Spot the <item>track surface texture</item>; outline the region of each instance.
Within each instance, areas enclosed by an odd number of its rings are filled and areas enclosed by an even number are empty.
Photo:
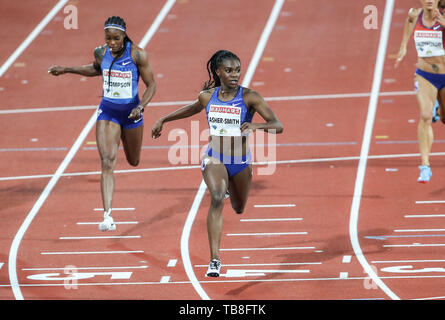
[[[416,0],[375,0],[372,4],[379,20],[375,29],[365,27],[367,0],[320,0],[315,7],[311,1],[283,0],[219,0],[43,1],[0,1],[7,29],[1,28],[0,64],[6,67],[0,78],[0,204],[0,299],[51,300],[103,299],[180,300],[335,300],[444,299],[445,190],[440,180],[445,173],[443,148],[445,140],[441,122],[433,125],[435,137],[431,158],[433,177],[428,184],[417,184],[419,157],[417,139],[418,108],[412,85],[417,53],[412,42],[401,66],[394,70],[394,59],[401,41],[404,22],[409,8],[419,6]],[[254,159],[252,188],[244,214],[237,215],[226,200],[221,248],[222,269],[220,278],[205,278],[209,257],[206,222],[210,199],[202,179],[199,157],[208,142],[201,134],[207,127],[205,113],[164,125],[163,136],[153,141],[150,129],[157,119],[196,99],[207,77],[206,62],[217,49],[230,49],[240,57],[244,76],[250,67],[251,76],[243,82],[263,96],[284,125],[283,135],[252,135],[251,146]],[[113,214],[118,230],[104,233],[97,230],[103,214],[100,193],[100,161],[95,142],[94,120],[102,89],[100,78],[69,75],[54,78],[46,73],[49,65],[81,65],[93,62],[93,48],[103,44],[103,21],[114,14],[126,18],[128,34],[138,44],[151,27],[155,30],[145,47],[157,81],[157,94],[144,112],[145,129],[141,161],[137,169],[127,165],[122,148],[118,156]],[[56,6],[60,6],[17,56],[6,66],[10,57]],[[78,29],[65,29],[66,6],[75,6],[78,16]],[[173,152],[179,138],[178,131],[185,147]],[[171,161],[180,153],[186,161]],[[253,121],[263,121],[257,114]]]

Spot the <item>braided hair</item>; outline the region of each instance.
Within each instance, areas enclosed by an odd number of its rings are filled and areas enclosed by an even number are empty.
[[[105,28],[105,29],[110,28],[115,28],[124,32],[124,36],[123,45],[121,49],[113,59],[111,64],[109,68],[108,77],[108,87],[110,87],[110,83],[111,71],[112,67],[116,60],[117,60],[124,54],[126,46],[128,42],[133,43],[131,39],[128,36],[126,32],[126,24],[123,18],[122,18],[118,16],[112,16],[107,19],[104,24]]]
[[[225,50],[220,50],[213,54],[213,55],[207,63],[207,71],[209,76],[209,80],[203,84],[203,90],[207,90],[213,88],[221,86],[221,82],[216,72],[217,69],[221,66],[223,61],[229,59],[234,59],[240,61],[239,57],[233,53],[229,51]]]

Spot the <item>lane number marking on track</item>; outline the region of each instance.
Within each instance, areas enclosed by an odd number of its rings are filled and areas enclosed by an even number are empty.
[[[417,269],[413,269],[413,265],[407,265],[403,266],[394,266],[382,268],[381,271],[393,273],[421,273],[440,272],[445,272],[445,268],[439,267],[434,267]]]
[[[76,280],[93,278],[97,276],[110,276],[110,279],[115,280],[127,280],[131,278],[132,272],[84,272],[86,273],[80,272],[74,272],[69,274],[53,273],[44,273],[27,276],[28,279],[33,280],[49,281],[66,280]]]
[[[265,276],[268,274],[275,273],[273,274],[282,273],[310,273],[310,270],[272,270],[252,269],[228,269],[225,274],[220,275],[227,278],[236,277],[261,276]]]

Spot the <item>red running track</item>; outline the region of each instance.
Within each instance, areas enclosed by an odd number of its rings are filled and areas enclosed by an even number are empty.
[[[57,14],[0,79],[2,134],[0,171],[3,236],[0,240],[0,298],[15,299],[19,290],[24,299],[222,299],[245,300],[443,298],[439,279],[443,276],[441,211],[442,187],[438,184],[443,167],[440,155],[433,156],[433,180],[427,185],[416,184],[418,162],[416,138],[417,108],[412,86],[415,58],[413,46],[400,69],[393,69],[393,54],[397,52],[407,9],[418,2],[396,1],[393,10],[378,103],[372,131],[358,218],[358,243],[363,255],[380,282],[374,282],[364,270],[351,243],[350,225],[357,171],[369,105],[386,1],[374,1],[379,15],[379,29],[370,31],[363,27],[365,1],[319,1],[316,9],[311,3],[288,0],[283,3],[249,85],[264,96],[286,128],[282,135],[253,141],[255,161],[261,161],[261,143],[276,144],[276,166],[272,175],[260,174],[266,165],[255,165],[252,192],[244,215],[235,215],[227,202],[224,211],[224,227],[221,245],[222,277],[210,280],[204,276],[209,257],[205,222],[209,201],[207,192],[200,201],[198,189],[202,179],[198,162],[192,162],[206,140],[192,139],[193,125],[199,125],[199,133],[207,127],[203,115],[169,124],[164,135],[154,142],[149,136],[151,125],[159,117],[196,98],[206,77],[205,63],[211,54],[222,47],[238,53],[246,73],[275,3],[271,0],[227,1],[221,7],[217,1],[177,0],[146,47],[157,79],[158,90],[150,108],[145,113],[146,133],[141,164],[135,171],[125,163],[122,151],[119,155],[114,203],[117,232],[103,234],[96,229],[102,213],[99,189],[99,162],[93,129],[87,133],[79,149],[27,228],[17,248],[16,272],[20,288],[13,293],[11,286],[11,249],[20,227],[91,117],[100,99],[100,79],[69,76],[54,78],[45,73],[50,64],[82,64],[91,61],[93,48],[102,43],[102,25],[105,18],[116,13],[126,18],[130,37],[136,42],[140,41],[166,2],[134,0],[131,6],[116,1],[70,2],[78,7],[79,30],[63,29],[63,10]],[[20,43],[58,1],[45,1],[40,7],[22,6],[0,8],[29,14],[33,18],[12,20],[14,37],[3,44],[2,62]],[[167,138],[172,129],[182,129],[189,145],[186,164],[169,163],[169,153],[176,140]],[[434,152],[441,152],[441,124],[436,124]],[[74,282],[64,273],[75,267],[78,279]]]

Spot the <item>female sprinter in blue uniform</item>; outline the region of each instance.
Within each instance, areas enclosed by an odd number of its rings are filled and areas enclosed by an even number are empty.
[[[432,175],[429,158],[433,141],[433,132],[431,124],[433,120],[437,121],[436,110],[440,108],[439,114],[444,115],[445,91],[445,56],[444,43],[445,19],[438,6],[443,7],[444,3],[437,0],[420,0],[423,8],[414,8],[410,9],[405,25],[404,33],[396,64],[396,68],[406,55],[407,50],[407,46],[410,36],[414,31],[414,41],[416,46],[418,58],[417,69],[415,75],[415,85],[417,93],[417,98],[420,109],[420,116],[417,133],[421,157],[420,174],[418,178],[418,182],[423,183],[429,182]],[[443,123],[445,118],[441,115]]]
[[[114,187],[114,172],[120,140],[122,140],[127,161],[131,165],[136,167],[139,163],[142,143],[144,123],[142,113],[145,107],[150,101],[155,93],[156,87],[152,70],[146,52],[133,43],[127,35],[125,22],[121,17],[114,16],[106,19],[104,31],[106,44],[95,49],[94,53],[95,59],[92,64],[75,67],[52,66],[47,72],[56,76],[67,73],[79,74],[85,76],[103,76],[103,93],[102,100],[99,106],[96,127],[96,140],[101,160],[101,191],[104,210],[104,221],[98,225],[101,231],[115,230],[116,226],[111,216]],[[138,95],[138,85],[139,75],[146,86],[141,100]]]
[[[283,126],[261,96],[256,92],[250,89],[242,87],[238,84],[241,73],[240,59],[234,54],[225,50],[220,50],[213,55],[206,65],[210,78],[199,95],[197,101],[178,110],[158,120],[152,128],[152,135],[154,139],[161,135],[163,124],[167,122],[192,116],[205,109],[210,129],[210,139],[207,151],[203,156],[201,168],[204,180],[209,190],[211,202],[207,218],[207,226],[210,249],[210,264],[206,276],[219,277],[221,265],[219,252],[223,221],[222,214],[226,192],[229,192],[231,204],[236,213],[243,213],[251,185],[252,175],[251,155],[248,144],[248,133],[259,129],[274,133],[279,133],[283,132]],[[266,123],[252,123],[252,118],[255,112],[259,113]]]

